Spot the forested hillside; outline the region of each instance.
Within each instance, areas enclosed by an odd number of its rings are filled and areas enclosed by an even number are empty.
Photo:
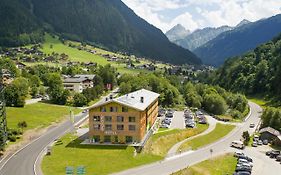
[[[16,46],[36,42],[42,39],[40,31],[44,30],[61,36],[68,39],[86,42],[114,51],[120,51],[135,55],[177,64],[191,63],[194,64],[200,64],[201,62],[199,58],[189,51],[178,46],[170,42],[167,38],[161,31],[138,16],[120,0],[59,0],[5,0],[1,0],[0,15],[2,24],[0,26],[0,46]]]
[[[281,41],[281,34],[278,37],[267,43],[261,45],[252,51],[240,57],[233,58],[226,61],[224,65],[220,68],[215,73],[212,77],[212,83],[217,84],[229,90],[243,92],[247,94],[260,94],[269,95],[272,97],[277,97],[281,100]]]

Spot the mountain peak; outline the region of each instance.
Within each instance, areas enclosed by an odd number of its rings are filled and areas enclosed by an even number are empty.
[[[177,25],[173,27],[168,31],[166,32],[166,36],[168,37],[170,41],[175,41],[183,38],[190,34],[190,31],[185,28],[185,27],[180,24],[177,24]]]
[[[236,26],[236,27],[240,27],[247,24],[251,23],[252,22],[246,19],[243,19],[243,20],[239,22]]]

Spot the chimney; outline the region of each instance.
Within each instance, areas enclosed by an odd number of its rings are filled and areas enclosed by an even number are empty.
[[[143,103],[144,103],[144,97],[140,97],[140,102]]]

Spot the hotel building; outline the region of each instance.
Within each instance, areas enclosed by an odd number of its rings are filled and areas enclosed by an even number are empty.
[[[159,94],[145,89],[143,89],[115,98],[110,97],[103,100],[93,106],[89,110],[89,136],[92,143],[113,143],[120,144],[141,143],[145,139],[146,135],[155,122],[157,118],[158,114],[158,100]]]

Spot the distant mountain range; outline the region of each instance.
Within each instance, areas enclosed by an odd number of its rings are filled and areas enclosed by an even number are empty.
[[[192,51],[203,45],[216,37],[220,34],[226,31],[232,30],[232,27],[226,26],[221,26],[223,27],[213,28],[209,27],[201,29],[199,29],[188,35],[182,39],[179,39],[173,42],[176,43],[176,44]]]
[[[165,35],[161,31],[138,16],[120,0],[46,0],[0,0],[0,17],[1,21],[0,30],[0,46],[4,47],[11,46],[15,46],[39,42],[43,40],[43,32],[47,32],[54,33],[64,38],[79,41],[85,42],[111,50],[124,52],[141,57],[145,57],[166,62],[177,64],[201,64],[201,60],[198,57],[188,50],[171,43]]]
[[[175,26],[165,33],[165,34],[168,38],[169,40],[173,42],[181,39],[186,37],[187,36],[191,33],[190,30],[185,29],[181,24],[178,24]]]
[[[216,66],[223,64],[226,59],[230,57],[237,56],[242,54],[253,49],[259,45],[270,40],[276,36],[281,32],[281,14],[275,16],[257,21],[238,26],[232,30],[221,33],[220,35],[194,50],[194,53],[202,59],[204,63]]]

